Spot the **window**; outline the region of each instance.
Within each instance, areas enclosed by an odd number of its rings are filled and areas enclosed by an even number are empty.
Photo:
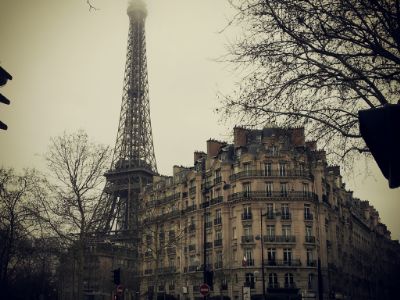
[[[276,255],[276,249],[274,248],[269,248],[267,249],[268,265],[275,265]]]
[[[303,191],[303,195],[306,196],[309,194],[309,184],[307,183],[303,183],[302,185]]]
[[[267,208],[267,217],[268,219],[272,219],[274,216],[274,207],[273,203],[268,203],[266,204]]]
[[[222,222],[222,216],[221,209],[217,209],[215,212],[215,219],[214,223],[217,224],[221,224]]]
[[[252,219],[251,206],[249,205],[247,205],[243,207],[243,218],[241,219],[245,220]]]
[[[291,265],[292,257],[292,249],[290,248],[284,248],[283,251],[283,259],[285,264],[287,265]]]
[[[271,197],[273,192],[273,183],[271,182],[266,182],[265,185],[265,189],[266,195],[267,197]]]
[[[290,217],[289,204],[285,203],[284,202],[281,206],[281,209],[282,219],[290,219]]]
[[[252,175],[250,174],[251,172],[251,164],[249,163],[244,163],[243,166],[243,171],[244,171],[246,175]]]
[[[218,169],[216,170],[215,171],[215,175],[216,183],[219,183],[220,181],[221,175],[221,171],[222,170]],[[218,179],[219,177],[219,181]]]
[[[169,267],[175,267],[175,259],[174,258],[170,258],[168,264],[169,262]]]
[[[310,273],[309,275],[308,273],[308,289],[310,290],[314,290],[314,285],[315,287],[314,280],[314,274]]]
[[[286,273],[285,276],[285,288],[291,288],[295,287],[294,284],[293,274],[291,273]]]
[[[268,283],[268,287],[271,288],[277,288],[279,287],[278,282],[278,278],[276,273],[270,273],[269,276]]]
[[[237,239],[237,236],[236,227],[232,227],[232,235],[233,239]]]
[[[306,252],[307,266],[314,266],[313,255],[313,250],[311,249],[307,249]]]
[[[282,234],[284,237],[288,237],[291,236],[291,225],[282,225]]]
[[[254,261],[252,255],[252,249],[245,249],[244,252],[244,257],[243,262],[244,260],[244,266],[252,266],[254,265]]]
[[[279,176],[283,177],[286,176],[287,176],[287,166],[286,168],[287,164],[285,162],[281,162],[280,164],[279,162]]]
[[[222,264],[222,251],[218,251],[216,254],[215,260],[216,264]]]
[[[251,184],[249,183],[244,183],[243,186],[243,193],[245,197],[249,197],[251,192]]]
[[[252,289],[256,288],[255,287],[254,274],[252,273],[246,273],[245,276],[245,286],[250,287]]]
[[[312,226],[306,226],[305,230],[306,228],[306,237],[311,237],[312,235]]]
[[[288,183],[281,183],[280,185],[281,197],[287,197],[288,195]]]
[[[304,219],[307,220],[312,220],[312,216],[311,211],[310,204],[304,204]]]
[[[275,225],[267,225],[267,236],[271,237],[275,236]]]
[[[216,231],[215,239],[218,240],[222,240],[222,231],[218,230],[220,231]]]
[[[299,172],[301,176],[305,174],[305,167],[304,163],[300,163],[299,166]]]
[[[244,228],[243,226],[243,231],[245,236],[251,236],[252,234],[252,227],[250,226],[245,226]]]
[[[265,163],[264,166],[264,172],[265,176],[272,176],[272,165],[269,161],[268,163]]]

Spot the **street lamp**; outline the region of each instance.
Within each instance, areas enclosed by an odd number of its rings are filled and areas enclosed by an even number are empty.
[[[264,248],[263,233],[262,226],[263,228],[262,218],[267,215],[267,213],[263,214],[262,211],[262,207],[260,210],[260,233],[261,251],[261,265],[262,283],[262,289],[263,299],[266,300],[265,285],[265,273],[264,266],[265,268],[264,261]]]

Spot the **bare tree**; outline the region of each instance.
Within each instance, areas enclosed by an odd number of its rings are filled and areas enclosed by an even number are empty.
[[[246,74],[241,85],[234,94],[223,97],[221,112],[240,119],[243,124],[258,125],[269,123],[287,126],[305,126],[310,137],[320,141],[337,158],[341,158],[352,150],[366,151],[358,126],[358,110],[372,108],[399,101],[400,88],[400,0],[365,1],[357,0],[228,0],[238,11],[232,22],[243,27],[243,37],[229,49],[228,61],[233,61]]]
[[[40,214],[40,219],[45,222],[50,230],[55,233],[74,255],[77,267],[77,288],[73,287],[74,299],[83,299],[83,282],[84,251],[89,237],[103,217],[103,206],[105,202],[101,196],[104,185],[104,173],[109,164],[110,151],[108,147],[91,142],[85,132],[80,131],[73,134],[66,134],[52,139],[47,153],[45,157],[48,164],[50,175],[41,185],[36,185],[36,209]]]
[[[0,168],[0,286],[1,294],[6,297],[10,285],[15,284],[16,280],[23,273],[28,274],[33,274],[37,268],[30,268],[28,272],[20,272],[25,265],[32,263],[36,259],[31,254],[34,249],[31,244],[36,240],[41,238],[42,234],[40,224],[34,216],[31,209],[31,201],[32,191],[37,173],[33,170],[27,170],[21,175],[17,174],[11,169]]]

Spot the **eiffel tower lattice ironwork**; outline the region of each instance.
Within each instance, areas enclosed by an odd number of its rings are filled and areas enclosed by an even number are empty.
[[[113,155],[111,168],[105,175],[107,180],[105,190],[108,199],[107,203],[110,214],[104,221],[103,230],[110,231],[132,233],[138,230],[137,213],[139,194],[144,186],[152,181],[153,177],[157,172],[156,160],[154,153],[150,115],[150,110],[147,65],[145,34],[145,21],[147,14],[147,10],[142,0],[132,0],[127,11],[130,21],[124,82],[121,109],[116,143]],[[135,239],[130,233],[126,236]]]

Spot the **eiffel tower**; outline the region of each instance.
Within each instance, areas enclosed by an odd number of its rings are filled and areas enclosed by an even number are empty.
[[[154,153],[150,115],[147,65],[145,33],[145,21],[147,14],[146,6],[142,0],[132,0],[129,5],[127,11],[130,22],[128,38],[127,54],[124,79],[122,102],[117,137],[110,170],[105,175],[107,180],[105,190],[108,199],[107,207],[110,211],[109,218],[104,220],[104,231],[112,231],[118,233],[121,238],[125,237],[133,242],[136,240],[134,234],[138,234],[138,227],[137,213],[139,194],[144,186],[152,181],[153,177],[157,172],[156,160]]]

